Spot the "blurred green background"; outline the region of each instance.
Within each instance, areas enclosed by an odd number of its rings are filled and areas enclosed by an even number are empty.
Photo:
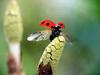
[[[72,45],[66,44],[65,47],[63,54],[55,75],[100,75],[100,0],[17,0],[19,5],[22,16],[24,29],[24,33],[22,43],[21,45],[23,54],[23,62],[24,70],[26,73],[26,75],[35,75],[38,63],[39,60],[42,54],[44,49],[47,45],[49,42],[49,40],[45,41],[35,42],[28,42],[26,39],[26,38],[30,33],[35,32],[46,29],[47,28],[41,27],[39,26],[39,22],[46,19],[50,19],[57,23],[57,22],[62,21],[64,22],[66,27],[65,30],[66,31],[65,34],[68,32],[73,40],[72,42],[73,44]],[[3,29],[4,15],[5,9],[9,0],[0,0],[0,75],[7,75],[7,67],[6,62],[7,58],[8,46],[5,40]]]

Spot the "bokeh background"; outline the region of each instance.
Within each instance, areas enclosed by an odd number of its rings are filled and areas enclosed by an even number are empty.
[[[44,48],[48,45],[49,41],[50,40],[45,41],[35,42],[28,42],[26,39],[29,34],[33,32],[35,32],[46,29],[47,28],[41,27],[39,26],[39,22],[46,19],[50,19],[57,23],[57,22],[62,21],[65,23],[65,34],[68,32],[70,35],[72,39],[72,45],[68,44],[65,45],[65,48],[60,62],[55,75],[100,75],[100,0],[17,0],[17,1],[19,5],[22,16],[23,22],[24,31],[23,38],[21,45],[23,56],[23,62],[24,70],[26,73],[26,75],[35,75],[37,68],[38,62],[43,52]],[[9,0],[0,0],[0,75],[7,75],[7,67],[6,62],[7,58],[8,46],[5,39],[3,29],[4,15],[5,9]]]

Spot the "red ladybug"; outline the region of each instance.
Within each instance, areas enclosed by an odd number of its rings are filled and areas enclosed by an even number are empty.
[[[50,20],[45,20],[41,22],[40,21],[40,26],[43,26],[48,28],[48,30],[44,30],[39,32],[33,33],[32,34],[28,36],[27,40],[30,41],[36,41],[45,40],[49,38],[50,38],[50,40],[51,42],[54,38],[59,36],[59,34],[60,36],[62,31],[60,30],[65,28],[65,27],[63,22],[60,22],[56,24],[52,21]]]

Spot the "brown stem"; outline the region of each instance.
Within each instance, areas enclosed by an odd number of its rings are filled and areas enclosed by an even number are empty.
[[[10,54],[9,52],[7,64],[8,64],[8,71],[9,75],[23,75],[22,72],[22,67],[20,62],[19,65],[16,61],[16,60],[13,55],[14,54]]]
[[[44,65],[42,61],[39,65],[38,70],[36,75],[53,75],[52,70],[50,63],[49,63],[45,65]]]
[[[7,66],[8,64],[8,71],[9,75],[24,75],[24,73],[22,68],[21,57],[20,48],[17,49],[17,47],[15,45],[11,45],[8,55]],[[15,47],[15,50],[12,51],[12,49]],[[17,46],[19,46],[18,44]],[[15,46],[13,47],[11,46]],[[19,51],[18,52],[18,50],[19,50]]]

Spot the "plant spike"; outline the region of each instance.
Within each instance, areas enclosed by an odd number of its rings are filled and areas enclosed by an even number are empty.
[[[7,41],[9,47],[8,60],[7,59],[8,71],[9,75],[24,75],[24,73],[22,69],[21,56],[21,52],[20,43],[22,39],[23,29],[22,19],[21,16],[18,4],[17,4],[16,0],[10,0],[8,4],[7,8],[5,12],[4,21],[4,27],[5,37]]]
[[[52,43],[51,41],[50,43],[45,49],[41,57],[39,64],[38,70],[36,75],[53,75],[59,62],[60,58],[62,54],[65,43],[65,38],[63,36],[60,36],[56,37],[53,41],[52,39]]]

